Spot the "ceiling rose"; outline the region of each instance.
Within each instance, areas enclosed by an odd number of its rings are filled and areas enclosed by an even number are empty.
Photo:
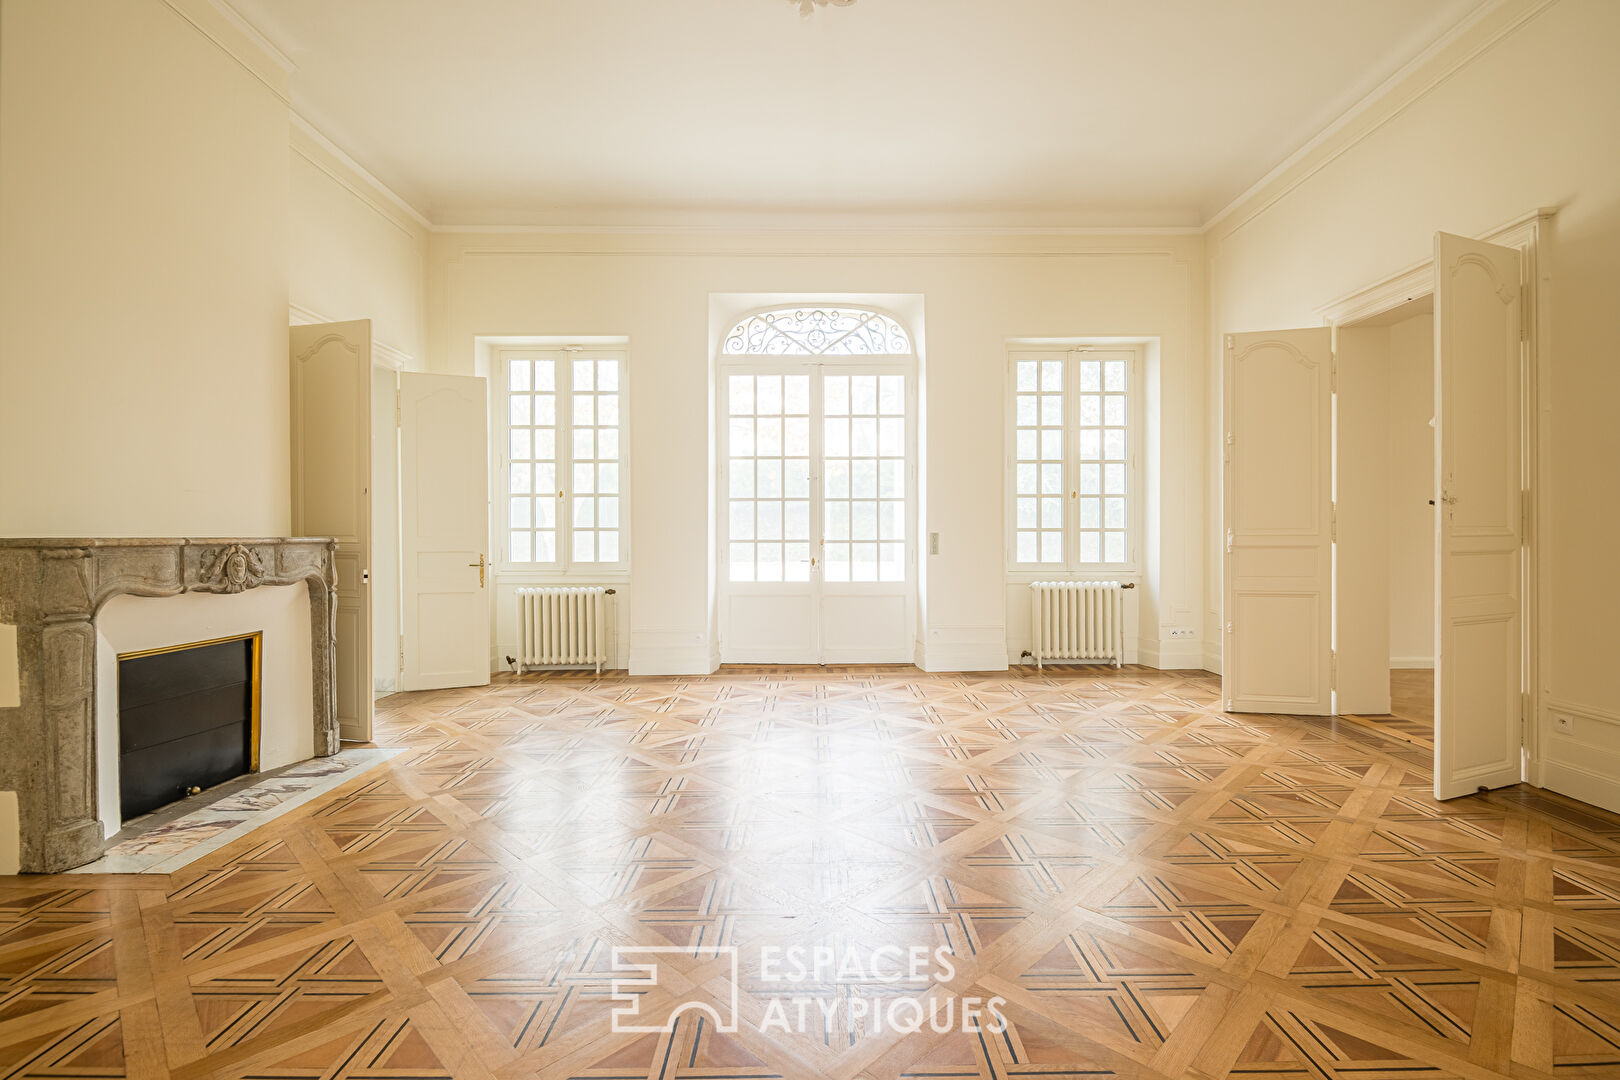
[[[856,0],[788,0],[798,6],[802,17],[809,17],[817,7],[822,7],[830,5],[841,7],[851,6]]]

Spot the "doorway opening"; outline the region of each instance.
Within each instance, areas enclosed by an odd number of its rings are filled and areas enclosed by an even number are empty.
[[[1436,537],[1434,346],[1434,296],[1430,292],[1379,313],[1336,327],[1335,450],[1334,652],[1338,660],[1334,710],[1427,743],[1433,740],[1436,606],[1435,575]]]

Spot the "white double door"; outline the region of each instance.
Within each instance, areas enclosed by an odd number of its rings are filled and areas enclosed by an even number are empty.
[[[734,663],[900,663],[913,659],[915,635],[915,425],[913,365],[909,361],[864,363],[784,361],[760,358],[722,365],[718,378],[719,546],[721,660]]]
[[[1524,679],[1522,618],[1523,504],[1524,499],[1520,255],[1512,249],[1442,233],[1436,236],[1435,281],[1436,638],[1435,795],[1443,799],[1518,782],[1522,775],[1521,716]],[[1322,715],[1333,713],[1333,468],[1331,331],[1327,327],[1228,335],[1224,384],[1225,636],[1222,695],[1232,711]]]

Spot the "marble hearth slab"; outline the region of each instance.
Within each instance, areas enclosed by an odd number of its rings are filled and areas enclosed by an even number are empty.
[[[403,748],[354,748],[278,770],[273,776],[234,791],[195,810],[111,843],[100,859],[65,872],[69,873],[100,873],[166,874],[173,872],[404,752]]]

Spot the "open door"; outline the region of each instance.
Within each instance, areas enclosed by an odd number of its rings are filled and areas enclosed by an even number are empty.
[[[1225,513],[1225,643],[1223,659],[1223,696],[1229,711],[1317,715],[1331,714],[1332,533],[1331,528],[1331,331],[1327,327],[1227,335],[1225,343],[1224,415],[1226,422],[1223,489]]]
[[[481,377],[400,373],[399,422],[401,504],[402,682],[406,691],[488,685],[491,667],[487,545],[489,500],[486,380]]]
[[[1436,235],[1435,273],[1436,486],[1438,504],[1435,744],[1435,797],[1445,799],[1518,782],[1522,776],[1522,604],[1521,331],[1520,257],[1511,249],[1442,233]]]
[[[295,536],[329,536],[337,539],[336,694],[340,738],[365,742],[371,740],[373,697],[370,568],[371,537],[370,488],[371,464],[371,329],[369,321],[291,326],[292,529]]]

